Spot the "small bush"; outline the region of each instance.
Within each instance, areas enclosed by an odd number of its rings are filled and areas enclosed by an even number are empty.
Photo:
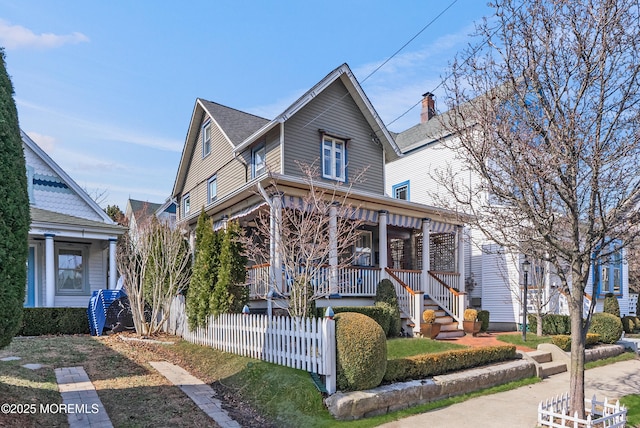
[[[424,354],[403,358],[389,360],[387,364],[387,370],[384,377],[384,382],[392,382],[405,381],[411,379],[420,379],[450,372],[513,359],[516,357],[516,347],[512,345],[503,345],[453,350],[439,353]]]
[[[427,324],[431,324],[434,323],[436,318],[435,311],[430,309],[426,309],[422,314],[423,322]]]
[[[477,319],[482,322],[480,331],[482,332],[486,332],[488,330],[489,326],[490,316],[490,312],[486,310],[479,310],[477,314]]]
[[[623,327],[623,329],[626,334],[630,334],[634,332],[636,328],[635,321],[635,317],[630,316],[626,316],[621,319]]]
[[[378,283],[376,290],[376,295],[374,301],[376,306],[383,301],[391,306],[391,319],[389,329],[387,335],[389,337],[396,337],[400,335],[401,329],[400,309],[396,292],[392,282],[388,279],[384,279]]]
[[[634,321],[635,328],[634,332],[640,332],[640,317],[635,316]]]
[[[544,314],[542,317],[542,333],[545,335],[567,335],[571,334],[571,329],[570,318],[568,315],[548,314]],[[537,318],[535,314],[528,314],[528,320],[529,327],[532,332],[537,331]]]
[[[464,312],[464,321],[477,321],[478,316],[478,311],[474,309],[466,309]]]
[[[597,313],[592,315],[591,324],[589,328],[589,332],[599,334],[603,343],[612,344],[616,342],[621,338],[623,329],[621,318],[609,313]]]
[[[336,315],[336,354],[337,388],[343,391],[360,390],[374,388],[380,384],[386,371],[387,357],[386,339],[382,328],[375,321],[365,315],[352,312],[344,312]]]
[[[54,334],[90,334],[86,308],[76,308],[62,307],[54,308],[49,307],[45,308],[24,308],[21,328],[17,335],[28,336],[34,336]]]
[[[607,293],[604,300],[603,307],[603,312],[608,313],[614,315],[620,319],[620,309],[618,299],[611,293]]]
[[[571,349],[571,336],[567,335],[556,335],[552,337],[552,343],[560,348],[564,351],[569,352]],[[588,347],[592,346],[600,342],[600,334],[588,333],[587,332],[585,345]]]

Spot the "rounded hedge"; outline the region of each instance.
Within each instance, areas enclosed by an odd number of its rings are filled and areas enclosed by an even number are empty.
[[[620,318],[610,313],[597,313],[592,315],[591,322],[589,329],[589,333],[595,333],[600,335],[601,342],[608,344],[612,344],[616,342],[621,338],[623,330],[622,322]]]
[[[385,335],[379,324],[365,315],[352,312],[344,312],[336,315],[336,354],[337,386],[340,391],[362,390],[374,388],[380,384],[386,371],[387,361],[387,352]]]
[[[621,319],[623,325],[623,329],[626,334],[628,334],[633,333],[636,328],[635,322],[635,318],[631,316],[626,316]]]
[[[620,309],[618,299],[611,293],[607,293],[604,300],[603,305],[603,312],[608,313],[614,315],[620,319]]]
[[[387,337],[396,337],[400,335],[401,329],[401,321],[399,304],[394,285],[389,279],[384,279],[378,283],[376,290],[376,295],[374,301],[376,306],[378,306],[382,303],[386,303],[391,306],[388,308],[391,318],[389,329],[387,333]]]
[[[481,327],[480,331],[483,332],[487,332],[489,327],[490,317],[490,312],[486,310],[482,310],[478,311],[477,316],[478,321],[481,321]]]

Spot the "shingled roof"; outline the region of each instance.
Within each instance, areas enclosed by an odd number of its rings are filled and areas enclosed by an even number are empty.
[[[269,120],[258,116],[235,109],[213,102],[198,98],[211,117],[213,117],[218,124],[229,138],[233,144],[237,146],[248,137],[270,121]]]

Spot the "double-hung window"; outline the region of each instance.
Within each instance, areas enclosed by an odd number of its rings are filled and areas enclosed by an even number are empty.
[[[594,280],[598,296],[603,296],[608,293],[612,293],[615,295],[622,295],[623,291],[622,287],[623,275],[623,261],[622,250],[619,242],[614,242],[606,251],[608,255],[596,261]],[[602,253],[606,250],[601,250],[600,253]]]
[[[408,200],[409,200],[409,181],[406,181],[392,186],[393,197],[397,199]]]
[[[341,139],[335,138],[327,135],[323,135],[322,144],[322,174],[324,178],[340,181],[346,181],[346,141]]]
[[[85,295],[89,293],[88,286],[87,261],[88,261],[85,248],[73,246],[74,247],[58,247],[56,251],[57,278],[56,283],[56,294],[63,295]]]
[[[203,125],[202,130],[203,152],[202,156],[205,157],[211,152],[211,122],[209,121]]]
[[[252,178],[255,178],[265,173],[266,171],[266,148],[263,143],[252,150]]]
[[[207,185],[207,202],[208,204],[212,203],[216,200],[217,194],[217,176],[214,175],[213,177],[209,178]]]
[[[182,197],[182,218],[185,218],[190,212],[190,194],[188,193]]]

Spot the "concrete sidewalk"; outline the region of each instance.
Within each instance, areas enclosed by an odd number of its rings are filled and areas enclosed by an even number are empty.
[[[461,403],[382,425],[389,428],[430,426],[443,427],[459,427],[472,425],[476,428],[489,427],[534,428],[537,424],[537,411],[539,402],[569,391],[569,373],[565,372],[551,376],[539,383],[500,393],[474,398]],[[585,371],[585,396],[591,398],[595,393],[599,401],[606,397],[610,402],[627,394],[640,394],[640,359],[616,363]]]

